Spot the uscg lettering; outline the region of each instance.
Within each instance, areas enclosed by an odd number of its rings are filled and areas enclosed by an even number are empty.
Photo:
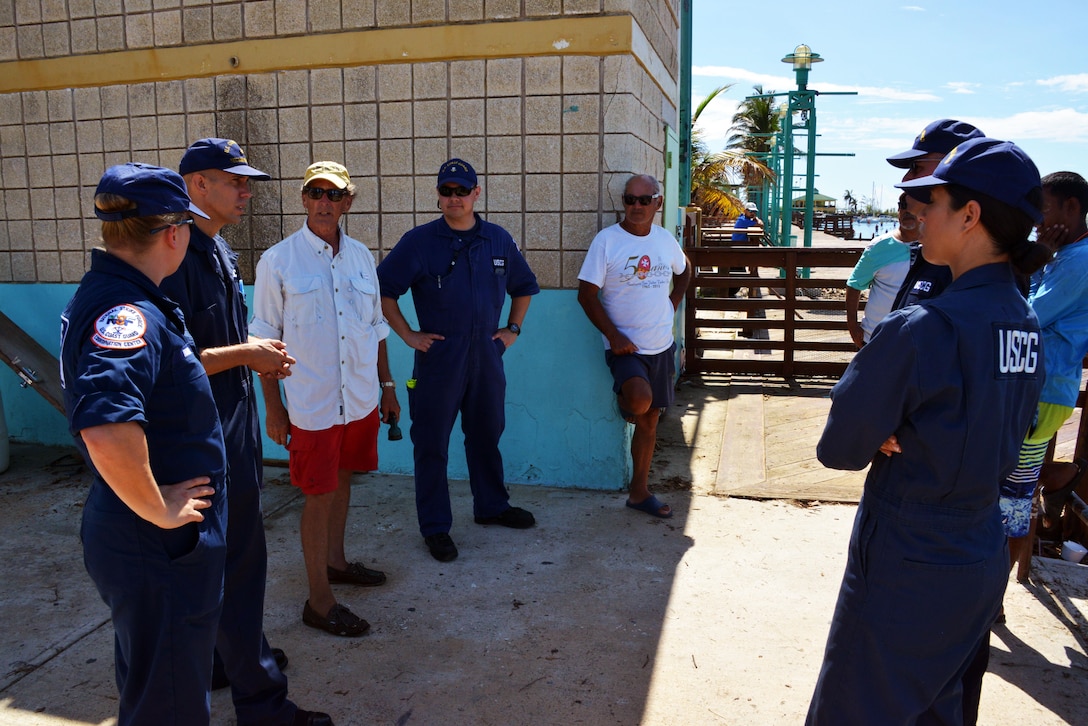
[[[1037,371],[1040,358],[1040,335],[1039,331],[1004,327],[998,323],[995,327],[997,342],[996,350],[997,354],[996,368],[1000,376],[1023,374],[1033,376]]]

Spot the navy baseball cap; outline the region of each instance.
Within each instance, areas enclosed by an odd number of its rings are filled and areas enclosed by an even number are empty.
[[[230,173],[262,180],[271,180],[270,175],[249,165],[244,153],[240,146],[233,140],[217,138],[204,138],[193,143],[184,154],[179,165],[179,171],[181,175],[212,169],[222,170]]]
[[[959,144],[974,138],[984,137],[984,133],[969,123],[951,119],[942,119],[931,123],[917,136],[911,149],[887,158],[888,163],[896,167],[905,169],[910,168],[914,160],[927,154],[934,153],[946,154]]]
[[[175,213],[188,212],[207,219],[207,215],[191,203],[184,180],[177,172],[161,167],[140,163],[130,162],[108,168],[100,179],[95,194],[114,194],[125,198],[136,204],[136,208],[113,212],[105,212],[95,208],[96,217],[104,221],[120,221],[125,218],[146,217]]]
[[[460,159],[455,158],[449,160],[442,165],[438,174],[437,185],[439,187],[449,183],[455,183],[467,188],[472,189],[477,186],[477,176],[475,171],[471,165]]]
[[[950,151],[939,163],[932,175],[894,185],[913,196],[912,191],[948,184],[955,184],[986,195],[1012,206],[1026,213],[1037,223],[1042,221],[1041,209],[1029,200],[1029,196],[1035,189],[1041,189],[1040,174],[1035,164],[1023,150],[1012,142],[982,137],[968,140]]]

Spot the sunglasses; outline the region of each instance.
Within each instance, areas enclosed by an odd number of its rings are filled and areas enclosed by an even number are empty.
[[[444,197],[449,197],[455,195],[459,197],[465,197],[472,193],[473,189],[461,186],[456,186],[452,187],[448,186],[438,187],[438,193]]]
[[[318,200],[327,195],[329,201],[335,203],[340,201],[350,193],[345,189],[328,189],[309,187],[304,187],[302,191],[308,197],[312,200]]]
[[[652,195],[642,195],[638,196],[634,195],[624,194],[622,198],[625,206],[633,206],[637,203],[642,206],[650,206],[653,202],[655,200],[661,197],[661,194],[656,193]]]
[[[179,222],[169,224],[154,228],[149,230],[148,234],[153,235],[172,227],[177,227],[194,224],[195,220],[191,217],[190,217]]]

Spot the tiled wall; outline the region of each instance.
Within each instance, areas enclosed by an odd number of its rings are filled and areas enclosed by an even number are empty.
[[[0,94],[0,282],[77,282],[85,269],[87,250],[95,244],[98,224],[90,214],[94,186],[106,166],[132,159],[175,168],[188,142],[207,135],[234,138],[245,147],[251,163],[273,175],[273,181],[256,183],[250,217],[224,233],[240,253],[243,275],[248,281],[260,252],[295,230],[302,221],[298,189],[302,172],[312,160],[343,160],[359,189],[346,229],[379,253],[392,247],[404,231],[435,216],[434,176],[442,160],[463,156],[480,171],[483,194],[478,209],[518,238],[543,287],[571,288],[592,235],[615,220],[621,186],[631,172],[663,173],[664,120],[675,104],[633,56],[555,56],[373,65],[200,78],[139,84]],[[614,12],[636,12],[639,26],[675,76],[676,0],[411,0],[266,0],[258,2],[196,2],[176,0],[0,0],[0,61],[376,27]]]

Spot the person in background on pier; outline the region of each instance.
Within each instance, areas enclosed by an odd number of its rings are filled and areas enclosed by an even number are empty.
[[[918,215],[929,261],[950,266],[954,280],[941,295],[889,314],[832,390],[832,405],[816,454],[828,468],[868,471],[849,546],[848,561],[832,621],[823,663],[808,713],[807,724],[969,723],[966,675],[981,651],[988,653],[989,630],[999,610],[1008,577],[1008,551],[1000,514],[998,483],[1014,470],[1023,436],[1035,414],[1044,376],[1038,319],[1018,289],[1016,274],[1031,274],[1049,260],[1049,250],[1028,240],[1033,226],[1041,220],[1043,199],[1039,172],[1029,157],[1013,143],[982,137],[966,141],[944,157],[933,174],[897,185],[924,204]]]
[[[902,178],[904,182],[930,175],[944,156],[963,141],[985,136],[980,130],[968,123],[952,119],[941,119],[928,124],[916,138],[911,149],[887,158],[888,164],[906,170]],[[948,266],[932,264],[928,261],[919,242],[915,241],[910,244],[910,266],[892,305],[892,310],[897,310],[937,295],[947,287],[952,278]],[[921,203],[908,197],[908,210],[917,216]]]
[[[876,326],[892,309],[892,304],[908,271],[910,253],[909,244],[918,240],[920,231],[917,217],[907,209],[906,193],[899,195],[898,210],[899,226],[889,234],[878,238],[863,252],[847,281],[846,298],[847,327],[854,343],[860,349],[870,338]],[[861,292],[867,288],[869,292],[863,319],[859,324],[857,317]]]
[[[756,204],[748,201],[745,205],[743,213],[737,217],[734,223],[735,229],[742,229],[752,227],[763,227],[763,222],[758,215],[759,210]],[[736,242],[748,242],[749,238],[748,234],[743,232],[734,232],[731,237],[731,241]]]
[[[1088,211],[1088,182],[1078,173],[1064,171],[1050,174],[1042,179],[1043,203],[1043,220],[1037,227],[1037,241],[1054,251],[1054,257],[1041,272],[1032,278],[1028,302],[1038,317],[1042,332],[1044,366],[1046,377],[1034,423],[1023,442],[1017,467],[1001,485],[1001,509],[1009,544],[1011,568],[1030,548],[1029,529],[1033,498],[1037,485],[1041,487],[1041,506],[1045,527],[1056,524],[1063,504],[1082,479],[1088,466],[1084,459],[1043,464],[1049,442],[1073,412],[1080,391],[1083,359],[1088,353],[1088,227],[1085,216]]]
[[[594,237],[579,273],[578,300],[590,321],[602,334],[605,361],[614,380],[613,389],[622,416],[635,427],[631,443],[633,471],[626,506],[655,517],[670,518],[674,511],[649,491],[648,482],[660,413],[673,403],[675,377],[675,342],[673,336],[674,317],[692,276],[692,266],[674,237],[653,221],[662,204],[660,185],[653,176],[635,175],[626,183],[622,200],[625,212],[624,220],[602,230]]]

